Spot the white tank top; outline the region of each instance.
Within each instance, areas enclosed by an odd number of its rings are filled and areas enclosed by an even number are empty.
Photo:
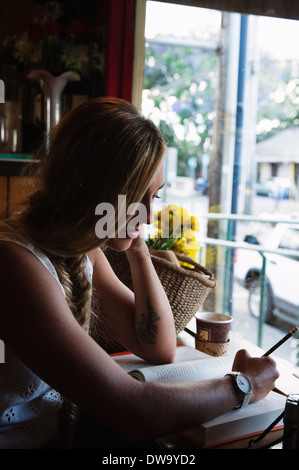
[[[4,363],[0,363],[0,449],[36,449],[44,446],[57,436],[59,430],[60,418],[59,413],[63,404],[63,400],[60,394],[44,382],[23,363],[4,344]],[[0,221],[0,241],[8,241],[19,244],[32,252],[56,279],[65,295],[64,289],[59,280],[55,269],[52,263],[43,253],[28,242],[22,233],[17,214],[15,214],[8,219]],[[91,261],[87,258],[86,273],[91,283],[93,270]]]

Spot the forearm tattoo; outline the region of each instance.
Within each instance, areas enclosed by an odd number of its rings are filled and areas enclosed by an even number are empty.
[[[147,299],[147,310],[148,310],[147,314],[141,313],[141,320],[138,324],[137,333],[138,338],[139,337],[140,341],[146,344],[155,344],[158,333],[158,329],[156,323],[160,318],[158,314],[154,310],[150,303],[148,296]]]

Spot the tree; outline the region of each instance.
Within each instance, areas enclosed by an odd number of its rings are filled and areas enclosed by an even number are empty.
[[[188,168],[187,161],[190,156],[196,156],[199,169],[203,153],[209,153],[210,149],[212,127],[214,115],[214,100],[217,83],[217,64],[218,60],[216,52],[203,50],[193,47],[168,45],[151,43],[146,45],[146,62],[144,78],[144,92],[143,101],[144,113],[154,121],[158,126],[162,127],[166,124],[172,129],[171,136],[171,145],[178,148],[178,175],[188,176]],[[165,136],[168,141],[169,133]]]
[[[293,61],[289,60],[281,61],[274,60],[267,56],[263,56],[260,61],[259,72],[259,86],[258,109],[257,124],[256,133],[258,142],[267,139],[286,127],[299,126],[299,81],[298,77],[299,65],[298,61]]]

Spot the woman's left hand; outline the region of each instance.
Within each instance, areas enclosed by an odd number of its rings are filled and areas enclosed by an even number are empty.
[[[149,255],[149,251],[147,245],[145,241],[144,232],[144,227],[140,226],[139,230],[139,234],[137,238],[132,239],[132,242],[130,246],[125,252],[129,255],[132,253],[136,253],[143,252]]]

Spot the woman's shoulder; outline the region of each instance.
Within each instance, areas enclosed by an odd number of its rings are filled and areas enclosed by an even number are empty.
[[[24,258],[28,258],[28,250],[29,252],[29,257],[34,256],[27,248],[21,244],[17,243],[13,240],[7,239],[0,239],[0,253],[1,269],[7,263],[11,264],[12,263],[16,263],[21,262]]]
[[[61,286],[56,281],[49,271],[38,259],[33,253],[21,245],[7,241],[0,242],[0,271],[1,301],[2,309],[0,319],[5,319],[5,325],[1,325],[2,330],[8,328],[8,325],[12,326],[14,321],[17,323],[20,319],[21,312],[26,312],[27,319],[36,312],[44,310],[45,298],[50,305],[51,299],[59,302],[64,298]]]
[[[101,248],[97,248],[93,250],[92,249],[89,253],[88,251],[88,257],[93,267],[94,267],[99,263],[108,263],[107,259],[102,249]]]
[[[35,269],[40,267],[41,263],[37,262],[37,258],[27,247],[9,240],[0,240],[0,263],[1,267],[0,272],[4,275],[5,271],[11,271],[11,269],[15,279],[17,276],[17,272],[25,268]]]
[[[28,282],[33,273],[37,273],[38,276],[42,275],[51,278],[55,279],[55,283],[57,284],[64,295],[65,295],[64,289],[60,282],[56,271],[50,259],[39,250],[34,247],[31,243],[17,239],[9,238],[5,239],[0,237],[0,277],[5,276],[9,279],[11,283],[16,283],[20,273],[22,284],[25,284],[24,276],[22,276],[22,272],[26,272],[28,270],[29,277]]]
[[[116,280],[119,282],[105,254],[105,251],[100,248],[98,248],[88,253],[88,257],[92,265],[94,277],[94,279],[102,283],[106,284],[106,282],[113,282]]]
[[[21,215],[20,213],[13,213],[9,218],[0,220],[0,245],[4,244],[2,249],[5,250],[9,249],[12,252],[17,250],[22,252],[22,250],[17,249],[15,245],[18,245],[23,247],[30,251],[34,252],[34,243],[30,239],[26,232],[25,228],[22,222]]]

